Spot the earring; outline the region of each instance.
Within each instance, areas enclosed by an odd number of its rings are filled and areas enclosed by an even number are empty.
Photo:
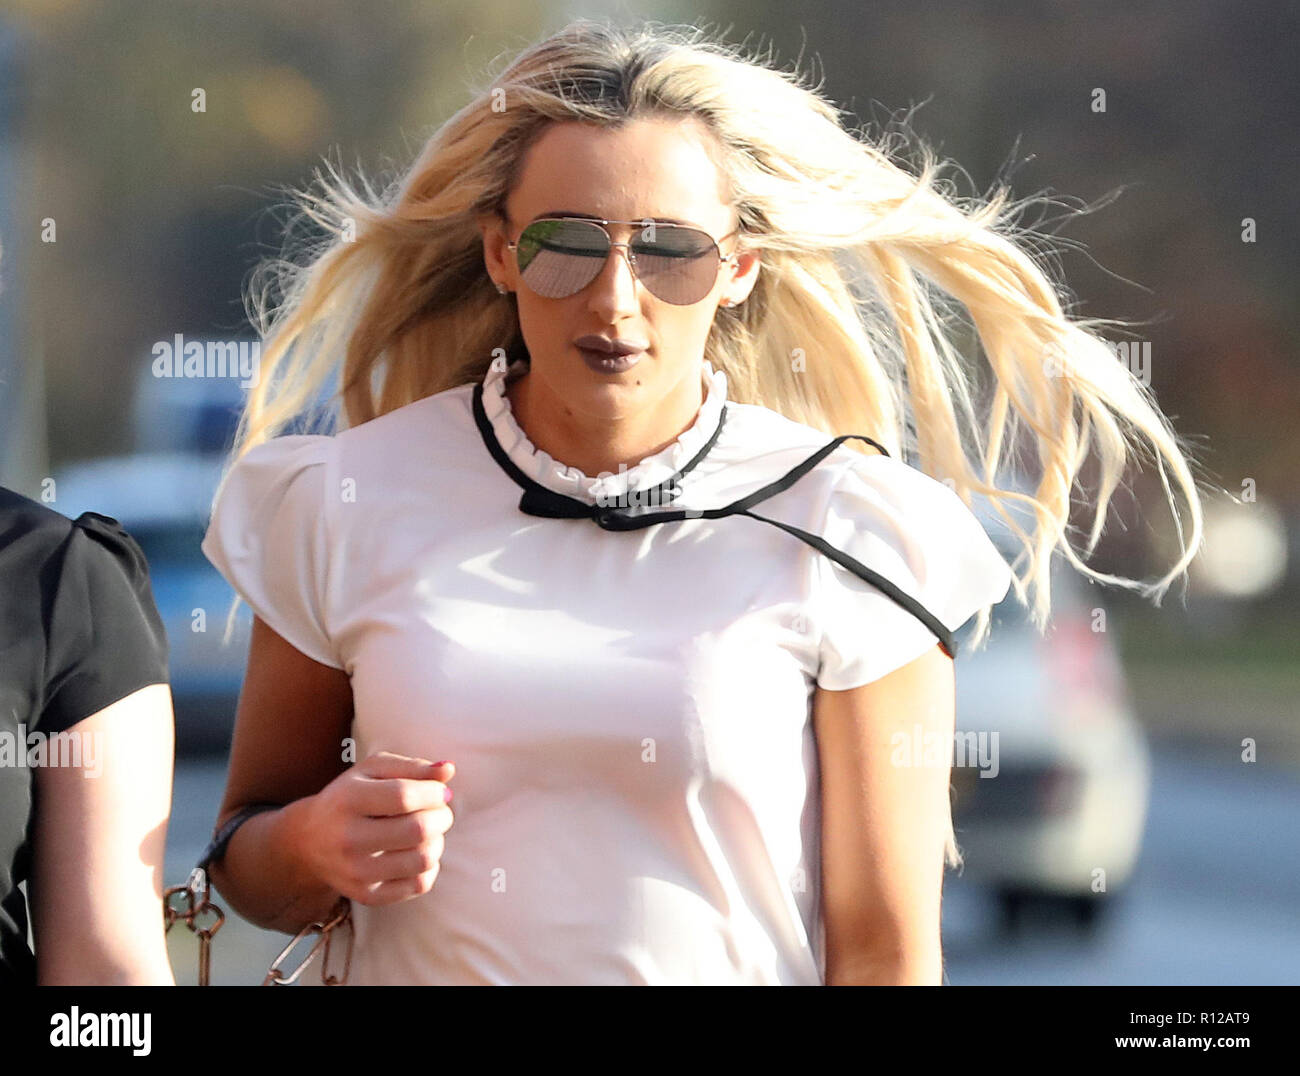
[[[508,294],[510,290],[505,285],[498,281],[493,281],[498,292],[503,295]]]

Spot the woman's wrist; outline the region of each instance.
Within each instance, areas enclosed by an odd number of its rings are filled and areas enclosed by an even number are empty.
[[[308,923],[324,918],[334,906],[340,895],[322,875],[313,853],[319,833],[314,814],[315,795],[311,795],[290,802],[273,816],[273,827],[268,835],[272,854],[285,865],[286,897],[275,917],[279,929],[295,932]]]
[[[312,795],[295,800],[279,808],[252,816],[233,835],[223,857],[212,864],[209,872],[214,883],[241,916],[260,928],[292,933],[329,913],[339,896],[318,873],[311,853],[313,828]],[[244,858],[257,869],[248,871],[240,869]]]

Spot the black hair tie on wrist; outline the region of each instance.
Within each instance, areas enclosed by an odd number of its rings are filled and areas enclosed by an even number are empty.
[[[211,863],[218,861],[223,857],[227,846],[237,829],[247,820],[257,814],[270,810],[277,810],[285,806],[284,804],[262,803],[246,805],[217,830],[199,860],[197,866],[207,871]]]

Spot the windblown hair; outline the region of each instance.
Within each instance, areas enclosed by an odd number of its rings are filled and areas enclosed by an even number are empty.
[[[1023,206],[1001,186],[987,202],[961,199],[948,189],[932,151],[923,146],[918,176],[895,160],[897,146],[845,128],[837,109],[804,81],[697,29],[648,23],[628,29],[582,18],[525,50],[433,135],[405,176],[378,195],[363,178],[360,192],[331,167],[320,192],[295,192],[302,217],[325,231],[304,261],[276,257],[260,265],[248,297],[262,344],[262,375],[241,417],[232,459],[287,428],[338,377],[330,407],[336,427],[355,426],[428,395],[484,377],[496,349],[524,355],[514,299],[497,293],[485,269],[477,217],[503,211],[526,151],[549,124],[572,121],[612,128],[642,117],[692,117],[712,132],[746,247],[761,250],[762,270],[747,300],[717,313],[702,356],[726,373],[731,398],[764,406],[830,434],[865,433],[956,491],[966,503],[983,494],[1023,547],[1013,588],[1041,630],[1050,615],[1049,569],[1056,549],[1089,577],[1160,599],[1203,542],[1200,497],[1182,444],[1148,390],[1096,331],[1115,320],[1073,320],[1046,269],[1042,237],[1014,223]],[[1067,539],[1071,491],[1093,447],[1097,457],[1096,513],[1084,556],[1096,548],[1112,494],[1132,458],[1155,461],[1178,528],[1182,554],[1166,576],[1150,584],[1099,572],[1084,564]],[[1192,536],[1186,541],[1165,465],[1189,506]],[[986,638],[991,610],[979,611],[971,644]],[[1033,480],[999,488],[1008,470]],[[1024,449],[1038,456],[1033,473],[1017,456]],[[950,833],[947,862],[961,861]]]

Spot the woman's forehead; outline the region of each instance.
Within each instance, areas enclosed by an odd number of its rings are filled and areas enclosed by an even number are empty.
[[[570,215],[613,220],[654,220],[711,229],[730,220],[725,196],[725,183],[693,123],[643,120],[612,128],[572,123],[555,123],[527,151],[514,189],[509,198],[513,218],[528,221],[544,216]]]

